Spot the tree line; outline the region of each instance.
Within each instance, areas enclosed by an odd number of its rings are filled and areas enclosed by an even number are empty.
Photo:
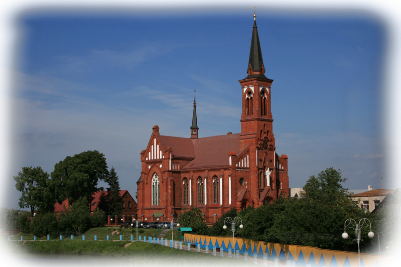
[[[372,231],[376,233],[376,237],[372,239],[368,238],[369,227],[362,228],[362,237],[361,244],[365,251],[371,250],[378,241],[377,234],[381,233],[382,243],[388,230],[395,226],[395,220],[390,216],[385,216],[385,209],[375,213],[366,212],[352,201],[347,189],[341,185],[348,179],[342,178],[340,170],[329,168],[324,171],[320,172],[317,177],[311,176],[304,186],[304,193],[301,198],[280,198],[269,204],[256,208],[249,206],[239,212],[234,208],[224,214],[210,227],[206,226],[200,209],[195,208],[187,211],[179,216],[179,221],[182,226],[192,227],[194,233],[212,236],[232,236],[231,226],[227,224],[227,229],[223,229],[225,217],[242,217],[243,226],[241,230],[237,224],[235,236],[254,240],[275,243],[309,246],[327,249],[357,251],[354,228],[346,229],[350,237],[345,240],[341,238],[344,231],[344,224],[347,219],[351,218],[358,222],[362,218],[368,218],[372,223]],[[392,238],[387,237],[387,242]]]
[[[72,156],[68,156],[63,160],[56,163],[53,171],[50,175],[40,167],[22,167],[22,171],[14,177],[16,189],[22,193],[18,203],[20,208],[28,208],[30,211],[28,215],[20,216],[18,224],[22,231],[40,233],[60,231],[67,232],[81,233],[91,227],[103,225],[107,214],[120,214],[122,209],[121,204],[119,181],[117,174],[113,166],[109,172],[104,154],[95,151],[86,151]],[[97,212],[90,213],[90,207],[93,194],[102,190],[98,186],[99,181],[105,181],[109,186],[108,192],[101,194]],[[53,210],[56,203],[62,204],[63,200],[68,200],[70,207],[57,217]],[[34,220],[27,220],[28,217],[34,217]]]

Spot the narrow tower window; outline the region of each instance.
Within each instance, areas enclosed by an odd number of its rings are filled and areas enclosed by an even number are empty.
[[[265,90],[263,89],[261,92],[261,116],[267,116],[267,112],[266,103],[267,94]]]
[[[188,203],[188,182],[187,178],[184,178],[183,181],[183,199],[184,205],[187,205]]]
[[[251,91],[248,91],[246,95],[246,112],[245,110],[246,116],[251,115],[253,115],[253,100]]]
[[[159,204],[159,178],[157,174],[155,172],[152,178],[152,205],[154,206],[158,206]]]
[[[204,193],[203,182],[201,177],[199,177],[197,182],[198,190],[198,204],[204,204]]]
[[[220,185],[219,180],[215,175],[213,178],[213,194],[214,204],[219,204],[220,194],[219,196],[220,190]]]

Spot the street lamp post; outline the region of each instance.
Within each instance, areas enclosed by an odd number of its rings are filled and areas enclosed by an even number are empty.
[[[357,223],[354,219],[350,218],[346,220],[344,224],[344,233],[342,234],[342,238],[345,239],[349,238],[348,237],[348,235],[346,231],[346,228],[349,227],[355,228],[356,242],[357,240],[358,248],[358,256],[359,258],[358,263],[358,267],[360,266],[360,248],[361,234],[361,230],[363,227],[367,227],[369,223],[370,232],[368,233],[368,237],[371,238],[375,237],[374,236],[374,234],[371,230],[371,222],[367,218],[363,218],[359,220],[359,223]]]
[[[174,223],[177,223],[177,227],[179,227],[178,219],[177,217],[173,217],[171,218],[165,218],[167,219],[165,220],[170,222],[170,229],[172,232],[172,241],[174,244],[173,233],[174,227]],[[167,224],[165,224],[165,227],[167,227]]]
[[[231,222],[231,230],[233,233],[233,241],[232,245],[234,249],[234,257],[235,255],[235,242],[234,234],[236,230],[235,225],[237,224],[235,223],[240,223],[240,229],[244,228],[243,227],[242,221],[241,217],[236,217],[232,218],[230,217],[226,217],[224,221],[224,224],[223,228],[224,230],[227,229],[226,223],[230,224]]]

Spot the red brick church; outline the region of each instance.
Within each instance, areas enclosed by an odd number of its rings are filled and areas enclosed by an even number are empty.
[[[161,135],[157,125],[153,126],[153,131],[146,149],[141,152],[142,172],[137,184],[138,212],[138,220],[154,221],[177,216],[185,210],[194,207],[201,208],[207,223],[212,223],[225,212],[234,207],[239,211],[244,208],[251,205],[257,207],[271,202],[281,196],[289,196],[288,157],[285,155],[279,156],[276,151],[271,108],[271,87],[273,80],[266,77],[256,23],[256,14],[254,20],[249,61],[247,71],[247,77],[239,81],[242,93],[241,133],[198,138],[198,131],[196,111],[196,102],[194,98],[192,125],[190,129],[190,138],[177,137]]]

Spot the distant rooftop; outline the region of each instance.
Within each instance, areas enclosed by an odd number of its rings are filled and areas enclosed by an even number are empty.
[[[382,189],[374,189],[376,190],[372,190],[359,193],[351,195],[353,196],[351,197],[363,197],[380,196],[385,196],[390,193],[394,193],[395,191],[396,190]]]

